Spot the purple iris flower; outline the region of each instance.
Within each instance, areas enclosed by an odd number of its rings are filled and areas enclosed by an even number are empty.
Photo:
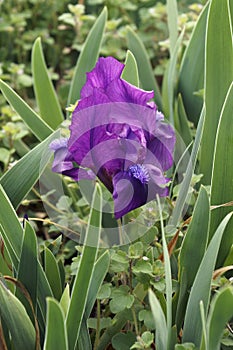
[[[153,90],[149,92],[138,88],[120,78],[125,65],[111,57],[99,59],[94,69],[87,74],[87,80],[81,91],[81,98],[72,115],[69,139],[54,140],[50,147],[54,152],[53,171],[67,175],[78,181],[82,179],[92,179],[95,174],[112,194],[114,202],[114,211],[116,219],[154,199],[157,194],[162,197],[168,195],[167,179],[164,174],[172,165],[175,140],[175,134],[173,128],[165,122],[162,113],[158,112],[155,103],[149,102],[154,96]]]

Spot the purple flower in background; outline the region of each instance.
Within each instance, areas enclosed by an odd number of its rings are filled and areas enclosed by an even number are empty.
[[[138,208],[151,200],[155,199],[156,195],[167,196],[168,192],[167,184],[169,180],[164,176],[164,172],[172,166],[175,138],[174,129],[163,121],[164,117],[157,109],[156,105],[152,102],[147,102],[152,99],[154,94],[140,89],[124,81],[120,76],[125,66],[112,57],[99,59],[95,67],[87,76],[87,80],[81,91],[81,98],[73,113],[70,129],[71,133],[69,139],[54,140],[50,147],[55,153],[53,165],[53,171],[67,175],[78,181],[82,179],[91,179],[95,174],[113,195],[115,216],[117,219],[134,209]]]

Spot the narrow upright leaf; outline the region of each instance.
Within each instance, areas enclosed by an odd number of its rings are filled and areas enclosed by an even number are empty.
[[[35,330],[29,317],[26,312],[25,308],[21,303],[6,287],[2,281],[0,281],[0,314],[11,334],[12,340],[15,349],[20,350],[30,350],[35,349],[36,337]]]
[[[144,46],[142,42],[136,33],[129,27],[128,28],[127,37],[128,41],[128,45],[130,50],[133,54],[137,62],[139,73],[139,79],[141,83],[143,89],[148,90],[153,90],[154,92],[154,98],[157,105],[160,110],[162,109],[162,101],[157,82],[156,81],[154,77],[153,69],[152,69],[148,55]]]
[[[177,226],[178,223],[182,215],[186,202],[188,195],[189,188],[196,163],[199,149],[202,137],[204,121],[205,119],[205,109],[203,108],[199,121],[196,134],[189,162],[187,168],[179,193],[170,221],[171,225],[176,226]]]
[[[62,291],[61,278],[60,276],[58,264],[52,252],[47,248],[46,247],[44,251],[45,271],[46,275],[52,290],[55,298],[59,301],[62,295]]]
[[[178,16],[177,1],[175,0],[167,0],[167,6],[168,24],[169,32],[170,50],[171,54],[173,53],[177,41],[178,35]]]
[[[197,126],[203,103],[202,98],[193,94],[204,88],[204,71],[205,49],[205,42],[206,24],[209,6],[209,2],[207,2],[195,26],[191,37],[188,45],[186,49],[182,60],[179,77],[178,90],[181,93],[184,104],[185,109],[187,113],[188,119],[195,123]]]
[[[168,110],[169,116],[168,114],[168,119],[172,125],[173,123],[174,125],[174,118],[173,113],[174,107],[173,103],[174,97],[174,90],[176,79],[176,68],[178,56],[178,54],[183,37],[184,33],[184,28],[176,42],[172,51],[171,57],[169,62],[168,69],[166,77],[168,79],[163,83],[167,85],[167,89],[164,90],[167,91]]]
[[[79,268],[74,283],[71,298],[66,320],[67,333],[68,335],[69,350],[75,349],[79,334],[88,296],[88,293],[93,275],[94,265],[98,249],[101,228],[102,208],[102,195],[100,186],[97,184],[94,192],[93,197],[87,230],[86,233],[86,239],[85,241]]]
[[[128,50],[126,55],[125,66],[121,76],[121,78],[125,80],[129,83],[138,87],[139,85],[139,79],[137,63],[135,58],[131,51]]]
[[[20,258],[18,274],[17,278],[23,285],[27,290],[30,296],[34,309],[36,311],[37,291],[38,269],[37,246],[37,241],[35,233],[31,225],[26,221],[26,226],[24,232],[21,254]],[[16,294],[20,300],[24,303],[25,300],[19,290]],[[26,302],[25,304],[26,310],[28,304]],[[27,312],[30,314],[31,310]]]
[[[87,325],[87,321],[90,316],[93,307],[96,300],[97,294],[101,285],[102,284],[106,274],[107,274],[110,262],[110,256],[108,251],[105,251],[99,258],[94,265],[94,268],[91,282],[88,294],[85,311],[80,330],[80,336],[78,339],[78,349],[86,349],[84,350],[92,349],[90,342],[90,337],[88,331]]]
[[[208,343],[209,349],[214,350],[219,350],[222,336],[225,327],[227,323],[233,316],[233,292],[232,287],[228,287],[225,289],[220,290],[213,300],[210,307],[210,311],[208,319],[208,324],[207,328],[208,332]]]
[[[55,299],[49,298],[47,300],[47,312],[46,329],[45,340],[43,350],[50,350],[54,349],[59,350],[69,350],[68,346],[67,335],[65,325],[65,321],[63,312],[61,307]]]
[[[207,192],[205,188],[201,187],[197,201],[194,210],[192,220],[189,226],[182,244],[180,253],[179,258],[179,281],[180,285],[177,309],[176,314],[176,321],[177,329],[179,330],[182,324],[184,316],[189,295],[189,292],[191,288],[202,259],[205,252],[208,240],[210,206]]]
[[[86,73],[92,70],[97,60],[103,35],[104,30],[107,17],[107,8],[105,7],[96,21],[89,34],[86,40],[83,48],[79,56],[70,88],[68,100],[68,104],[74,104],[80,97],[80,92],[86,80]]]
[[[216,134],[222,107],[228,90],[233,78],[233,55],[232,34],[230,17],[228,9],[228,0],[212,0],[210,4],[208,20],[207,21],[206,50],[205,79],[205,95],[206,117],[203,134],[204,141],[201,148],[200,161],[200,172],[204,175],[202,181],[205,184],[209,185],[211,180]]]
[[[214,156],[214,161],[211,185],[211,205],[218,205],[230,202],[233,198],[233,186],[232,182],[233,176],[233,124],[232,120],[233,100],[233,82],[229,89],[221,114],[217,131]],[[225,231],[221,244],[217,262],[218,267],[222,266],[230,250],[233,240],[232,229],[233,231],[233,221],[232,219]],[[210,237],[212,237],[217,227],[226,214],[232,211],[232,207],[222,206],[211,211],[211,217]]]
[[[158,205],[159,209],[160,222],[162,235],[162,241],[164,260],[165,275],[165,279],[166,287],[165,285],[166,297],[166,310],[167,338],[167,349],[171,349],[175,347],[171,345],[172,339],[172,335],[171,331],[172,325],[172,283],[171,270],[170,259],[167,246],[164,228],[163,221],[162,211],[160,203],[159,197],[157,196]]]
[[[178,132],[186,146],[190,145],[190,144],[192,141],[192,137],[190,127],[188,123],[188,120],[184,106],[181,94],[178,95],[177,104],[177,109],[175,114],[174,115],[174,122],[175,128]]]
[[[40,112],[40,115],[47,124],[53,129],[57,128],[61,123],[64,119],[54,87],[48,73],[45,61],[41,44],[41,39],[38,37],[33,46],[32,53],[32,70],[34,82],[33,86],[35,93]]]
[[[4,189],[13,204],[14,208],[17,208],[21,202],[34,185],[39,178],[41,174],[44,170],[51,157],[51,153],[49,150],[49,145],[56,136],[56,132],[55,132],[33,149],[29,152],[22,158],[10,169],[0,178],[0,183]]]
[[[40,117],[40,116],[35,113],[31,108],[32,107],[28,106],[20,96],[4,82],[0,79],[0,88],[4,96],[11,106],[19,115],[35,136],[41,141],[43,140],[51,134],[53,130]]]
[[[201,344],[202,332],[202,328],[200,310],[198,306],[201,300],[203,301],[204,309],[207,314],[207,312],[209,303],[211,282],[213,272],[217,257],[217,255],[221,240],[225,229],[231,217],[232,212],[226,216],[221,223],[217,229],[209,245],[203,258],[195,278],[190,294],[187,306],[186,311],[183,330],[183,342],[193,342],[198,348]]]
[[[11,258],[14,267],[17,272],[18,270],[19,264],[22,244],[23,240],[23,229],[19,221],[15,211],[9,199],[0,184],[0,221],[2,229],[1,232],[3,235],[4,242],[7,248]],[[46,296],[52,296],[52,292],[40,263],[38,262],[38,290],[37,288],[38,297],[37,301],[40,308],[43,319],[44,320],[46,309]]]
[[[2,186],[0,184],[0,222],[3,229],[6,235],[7,239],[5,243],[8,249],[8,243],[9,247],[8,252],[10,253],[11,249],[14,253],[14,256],[10,256],[16,270],[18,270],[18,265],[21,252],[21,248],[23,239],[23,230],[15,211],[13,207]]]
[[[159,301],[154,293],[150,290],[149,291],[149,300],[154,320],[155,324],[156,334],[156,348],[159,350],[167,350],[167,326],[165,316],[162,309]]]
[[[98,259],[95,263],[94,266],[93,274],[89,291],[87,301],[85,312],[85,317],[87,320],[90,316],[90,314],[94,305],[99,289],[102,284],[105,277],[108,271],[109,266],[110,262],[110,255],[108,251],[105,251]]]

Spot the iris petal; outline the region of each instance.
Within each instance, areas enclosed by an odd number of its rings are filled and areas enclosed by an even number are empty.
[[[109,190],[113,195],[115,207],[115,217],[118,218],[156,198],[156,194],[163,196],[169,195],[167,186],[168,180],[163,173],[172,166],[175,141],[175,134],[173,128],[164,122],[164,116],[158,111],[154,102],[150,102],[154,95],[154,91],[144,91],[124,81],[121,77],[124,65],[113,58],[109,57],[99,59],[94,69],[87,74],[87,80],[81,91],[81,99],[78,103],[73,113],[70,129],[71,133],[68,141],[55,142],[51,146],[55,153],[54,157],[53,170],[70,176],[76,180],[84,178],[93,178],[94,173]],[[75,161],[79,168],[74,167]]]
[[[126,172],[120,172],[116,174],[113,178],[113,184],[114,192],[113,190],[114,208],[115,218],[118,219],[123,216],[127,213],[145,204],[147,200],[148,186],[129,174],[130,173]]]
[[[116,79],[118,80],[113,80],[108,86],[106,90],[106,93],[110,100],[116,102],[124,102],[137,104],[142,105],[146,105],[148,101],[154,97],[154,92],[152,91],[146,91],[138,88],[132,85],[121,79]]]
[[[74,167],[73,163],[74,159],[72,154],[68,151],[67,142],[68,144],[68,139],[64,138],[60,138],[62,139],[57,139],[50,143],[50,149],[54,151],[54,159],[52,167],[52,171],[69,176],[75,180],[78,180],[78,169]]]
[[[153,164],[156,159],[159,163],[163,171],[167,170],[172,166],[173,162],[173,154],[175,142],[175,134],[173,128],[168,124],[161,122],[159,122],[154,136],[151,137],[147,144],[148,151],[147,156],[145,162]]]
[[[112,57],[108,57],[106,58],[100,58],[97,63],[95,67],[91,72],[87,73],[87,80],[81,91],[81,98],[84,98],[90,96],[96,88],[100,89],[100,88],[104,89],[115,79],[119,79],[124,68],[124,64],[121,63]]]

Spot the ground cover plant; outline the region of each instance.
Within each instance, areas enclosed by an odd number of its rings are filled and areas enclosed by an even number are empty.
[[[64,60],[57,62],[51,44],[65,41],[64,33],[48,31],[49,36],[34,38],[27,49],[31,52],[31,77],[27,56],[22,56],[26,64],[18,75],[10,75],[8,51],[5,44],[1,49],[3,64],[0,84],[3,128],[1,133],[0,224],[1,251],[0,262],[0,349],[99,349],[177,349],[197,349],[202,350],[229,349],[233,347],[232,319],[233,315],[232,261],[233,141],[232,111],[233,105],[233,49],[232,36],[233,6],[231,0],[210,0],[201,6],[202,10],[193,23],[191,37],[182,18],[181,9],[188,3],[169,0],[166,4],[148,4],[149,12],[142,1],[122,4],[114,3],[88,2],[89,16],[85,19],[84,6],[69,4],[69,13],[65,11],[65,2],[55,7],[62,24],[70,26],[67,51],[59,44],[56,52],[63,52]],[[160,51],[158,42],[146,25],[152,22],[152,31],[169,37],[165,51]],[[73,27],[82,43],[74,43],[80,52],[75,68],[71,70],[75,57],[71,51]],[[12,56],[26,43],[27,30],[22,38],[18,37],[18,49],[13,47]],[[31,0],[27,13],[35,12],[34,3],[40,8],[41,4]],[[116,40],[111,40],[109,28],[115,30]],[[56,28],[58,19],[55,15],[51,27]],[[19,26],[25,26],[25,12]],[[47,6],[58,4],[52,1],[42,5]],[[45,10],[42,26],[48,19]],[[58,83],[53,85],[54,73]],[[156,26],[152,18],[159,18]],[[91,21],[91,10],[96,15]],[[167,26],[161,32],[160,24]],[[160,19],[164,16],[167,20],[167,24]]]

